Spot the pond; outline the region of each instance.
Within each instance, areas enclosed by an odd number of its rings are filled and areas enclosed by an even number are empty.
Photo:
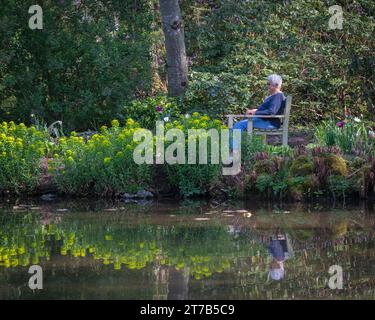
[[[78,201],[63,200],[51,202],[30,199],[14,202],[1,202],[0,207],[0,299],[225,299],[375,299],[375,218],[372,205],[364,204],[332,208],[304,204],[282,205],[239,202],[221,205],[204,202],[147,202],[138,204],[118,202],[106,202],[90,200]],[[29,289],[29,268],[32,264],[41,266],[43,273],[43,290],[33,290]],[[340,267],[342,271],[342,290],[338,280],[332,282],[331,277],[340,274]],[[332,265],[336,272],[328,273]]]

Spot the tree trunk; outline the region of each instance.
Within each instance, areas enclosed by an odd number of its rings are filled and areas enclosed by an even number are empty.
[[[178,0],[160,0],[160,11],[162,19],[162,23],[165,40],[167,63],[168,94],[173,97],[183,95],[186,90],[188,81],[187,78],[187,65],[186,56],[183,27]]]

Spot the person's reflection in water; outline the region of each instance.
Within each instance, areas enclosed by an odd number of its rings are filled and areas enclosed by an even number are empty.
[[[268,246],[269,253],[272,255],[272,260],[269,267],[269,275],[271,279],[276,281],[280,280],[284,278],[284,261],[289,258],[293,256],[293,250],[291,246],[290,240],[287,234],[283,234],[277,231],[276,235],[270,237],[270,242]]]

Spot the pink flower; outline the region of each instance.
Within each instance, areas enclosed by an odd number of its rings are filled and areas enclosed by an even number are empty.
[[[161,106],[157,105],[159,106],[156,106],[155,110],[158,112],[162,112],[162,110],[163,110]]]
[[[341,128],[344,127],[345,123],[344,121],[340,121],[336,123],[337,126]]]

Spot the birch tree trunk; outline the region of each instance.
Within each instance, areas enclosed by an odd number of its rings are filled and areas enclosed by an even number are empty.
[[[165,38],[165,42],[167,61],[167,70],[168,92],[169,96],[179,96],[184,94],[186,90],[188,82],[187,77],[187,65],[182,18],[180,13],[179,0],[160,0],[160,14],[161,12],[163,30]]]

